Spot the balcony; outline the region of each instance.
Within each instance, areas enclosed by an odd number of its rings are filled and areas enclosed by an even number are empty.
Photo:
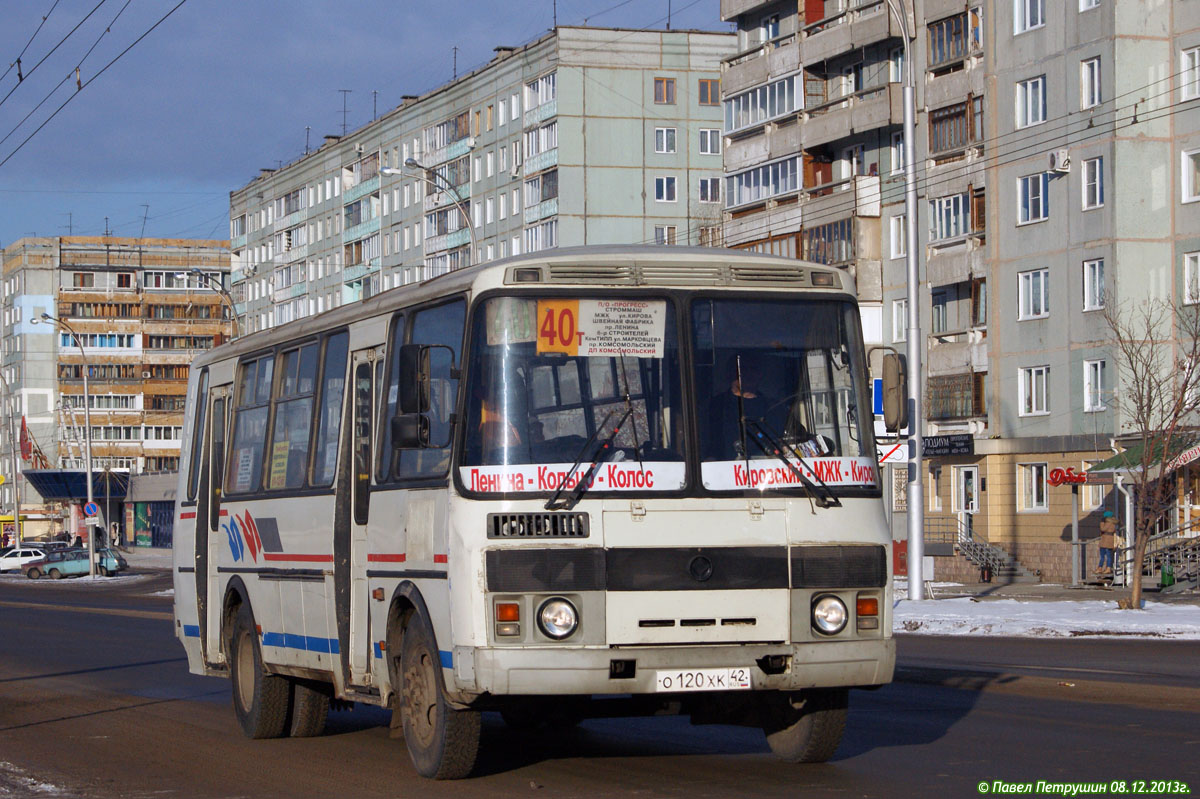
[[[379,231],[381,223],[380,218],[375,218],[350,227],[345,228],[343,235],[343,242],[349,242],[357,241],[366,237]]]
[[[431,211],[454,203],[454,199],[449,191],[443,188],[430,194],[426,194],[423,199],[423,210],[427,211]],[[469,182],[465,182],[458,186],[454,187],[453,193],[460,202],[466,202],[470,197],[470,186]]]
[[[720,5],[720,15],[722,20],[727,21],[732,21],[734,17],[768,6],[774,0],[721,0]]]
[[[965,251],[960,248],[931,250],[926,265],[928,282],[932,288],[966,282],[978,277],[986,277],[987,273],[985,250],[978,238],[968,237],[966,241],[967,246]]]
[[[557,99],[555,98],[525,112],[523,119],[523,127],[529,127],[535,125],[557,114]]]
[[[558,198],[551,198],[535,205],[526,208],[524,214],[524,220],[525,224],[531,224],[540,220],[558,213]]]
[[[808,149],[845,138],[855,133],[903,123],[902,85],[896,82],[881,86],[862,90],[847,97],[841,97],[805,110],[803,114],[802,138],[804,148]]]
[[[818,63],[867,45],[893,38],[902,38],[903,34],[884,0],[867,0],[853,4],[851,8],[805,26],[800,43],[800,58],[805,65]]]
[[[243,249],[247,243],[247,238],[246,234],[244,234],[232,238],[230,242],[230,249],[235,251]]]
[[[425,253],[431,253],[456,248],[469,244],[471,240],[469,228],[465,227],[446,234],[430,237],[425,240]]]
[[[380,176],[376,175],[375,177],[371,178],[343,191],[341,200],[343,205],[351,203],[363,197],[379,190],[380,186]]]
[[[812,187],[806,187],[805,192],[807,198],[804,202],[804,215],[806,219],[828,220],[840,216],[852,215],[863,217],[879,217],[881,208],[880,191],[880,178],[876,176],[856,176]]]
[[[943,375],[970,372],[988,372],[988,349],[985,328],[970,328],[929,334],[928,373],[932,375]]]
[[[273,264],[277,266],[304,260],[308,254],[308,245],[302,245],[286,250],[275,253],[272,260]]]
[[[558,148],[549,149],[526,159],[523,168],[523,174],[528,176],[557,165],[558,163]]]

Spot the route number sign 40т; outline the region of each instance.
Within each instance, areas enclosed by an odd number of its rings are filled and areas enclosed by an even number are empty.
[[[681,692],[747,689],[751,687],[749,669],[744,667],[732,668],[707,668],[656,672],[656,692]]]

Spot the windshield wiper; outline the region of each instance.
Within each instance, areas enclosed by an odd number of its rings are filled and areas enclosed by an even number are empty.
[[[570,470],[564,474],[552,496],[547,501],[543,507],[547,510],[571,509],[587,490],[596,468],[610,450],[611,444],[619,433],[622,425],[633,413],[630,407],[620,418],[609,435],[604,439],[593,455],[587,469],[580,477],[574,489],[566,499],[560,501],[560,497],[583,460],[585,454],[615,413],[616,409],[610,411],[595,431],[584,444]]]
[[[624,393],[627,416],[631,416],[634,410],[629,389],[629,381],[625,365],[623,351],[619,355],[622,373],[625,389]],[[641,449],[641,445],[638,432],[636,416],[632,416],[632,430],[634,451],[638,461],[640,470],[644,473],[645,469],[642,460]]]
[[[778,458],[801,482],[815,498],[816,505],[822,508],[843,506],[840,501],[829,486],[819,477],[817,473],[804,459],[796,447],[784,444],[772,430],[761,420],[748,420],[743,417],[742,422],[747,429],[753,428],[751,439],[764,454]],[[794,456],[801,466],[812,474],[812,481],[789,459],[788,455]],[[817,483],[823,491],[818,491]]]

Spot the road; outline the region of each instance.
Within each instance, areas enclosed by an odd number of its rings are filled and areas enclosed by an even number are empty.
[[[191,675],[171,631],[170,598],[150,595],[170,585],[165,573],[105,591],[82,585],[31,585],[0,578],[0,796],[110,797],[483,796],[889,797],[976,796],[980,781],[1088,781],[1179,779],[1200,791],[1200,643],[1135,640],[1042,640],[900,637],[899,681],[876,692],[854,692],[846,738],[830,764],[796,767],[773,760],[757,730],[728,727],[692,727],[686,719],[591,720],[566,733],[516,734],[488,715],[479,776],[463,783],[428,783],[415,776],[401,741],[388,738],[387,714],[373,707],[332,714],[326,736],[304,740],[248,741],[241,736],[231,711],[227,681]]]

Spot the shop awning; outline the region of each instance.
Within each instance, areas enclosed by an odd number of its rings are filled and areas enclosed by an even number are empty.
[[[47,470],[24,470],[20,472],[38,493],[44,501],[85,502],[87,498],[87,472],[79,470],[49,469]],[[129,481],[129,474],[122,472],[109,472],[97,471],[92,474],[93,497],[98,503],[108,499],[123,502]]]
[[[1127,474],[1141,472],[1146,448],[1149,444],[1143,441],[1132,445],[1122,452],[1092,466],[1086,471],[1090,474],[1097,473],[1120,473]],[[1168,454],[1169,458],[1165,468],[1167,472],[1173,471],[1200,458],[1200,440],[1190,435],[1173,438]],[[1163,446],[1162,439],[1152,442],[1155,451],[1147,461],[1151,467],[1156,466],[1162,459],[1159,453]]]

